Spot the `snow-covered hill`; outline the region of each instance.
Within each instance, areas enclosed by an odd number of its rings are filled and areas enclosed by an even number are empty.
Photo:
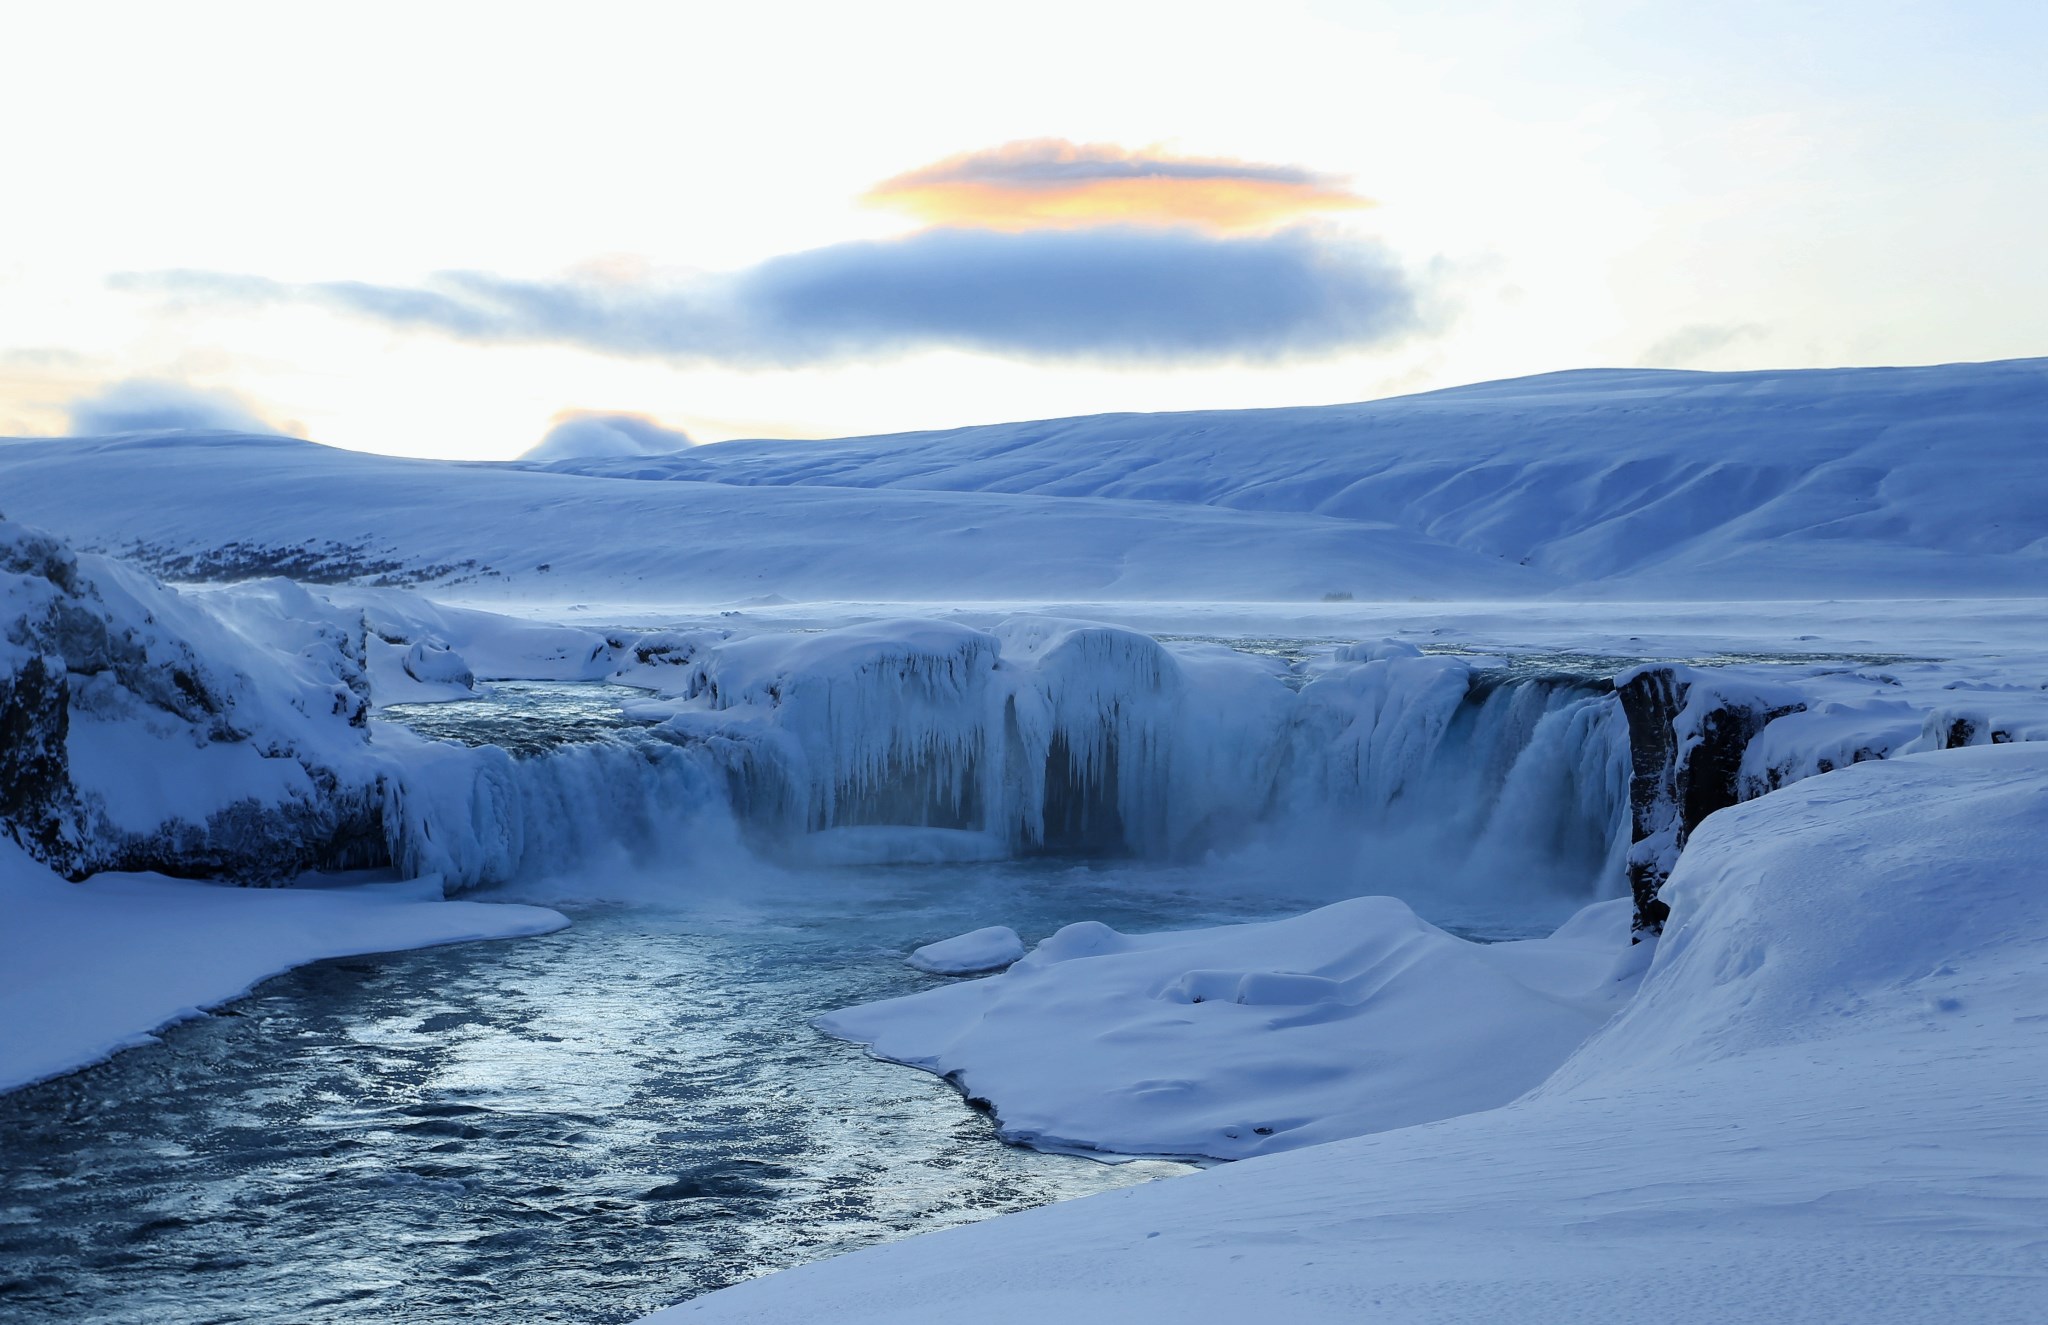
[[[311,581],[425,584],[439,597],[490,603],[723,603],[759,599],[1040,599],[1049,597],[1299,599],[1346,592],[1364,598],[1511,596],[1552,587],[1547,577],[1388,524],[1100,499],[808,488],[754,489],[707,483],[639,483],[496,466],[384,458],[275,437],[190,435],[0,442],[0,510],[62,533],[80,544],[140,560],[171,580],[235,579],[270,574]]]
[[[1916,368],[1712,373],[1653,370],[1590,370],[1503,381],[1357,405],[1148,415],[1107,415],[822,442],[729,442],[658,458],[579,459],[549,466],[558,472],[732,483],[990,492],[1121,499],[1392,523],[1469,551],[1531,566],[1569,585],[1618,582],[1641,596],[1720,589],[1728,596],[2017,591],[2048,589],[2048,360]]]
[[[752,600],[1218,600],[1831,597],[2032,596],[2048,591],[2048,359],[1978,365],[1734,374],[1621,371],[1566,373],[1357,405],[1277,410],[1106,416],[831,442],[729,442],[663,457],[494,465],[398,460],[249,435],[14,440],[0,444],[0,508],[102,550],[137,556],[174,580],[276,574],[311,580],[428,584],[444,595],[485,602],[687,604]]]

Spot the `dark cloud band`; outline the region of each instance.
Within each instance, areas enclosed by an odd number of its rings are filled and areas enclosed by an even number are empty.
[[[1224,237],[1193,230],[1096,227],[1078,230],[1014,232],[942,228],[895,240],[841,244],[780,257],[733,275],[670,286],[515,280],[479,273],[449,273],[420,288],[337,282],[291,285],[245,276],[183,271],[118,277],[117,284],[189,300],[316,302],[383,323],[483,342],[563,343],[606,353],[752,365],[794,365],[949,347],[1036,359],[1261,360],[1316,354],[1396,339],[1420,329],[1421,289],[1385,248],[1296,229],[1249,237]]]

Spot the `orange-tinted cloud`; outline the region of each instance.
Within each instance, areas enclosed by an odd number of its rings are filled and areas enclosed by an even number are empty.
[[[1253,231],[1271,228],[1315,213],[1371,206],[1340,179],[1299,168],[1215,158],[1197,158],[1056,139],[1034,139],[952,157],[882,182],[865,196],[869,202],[905,211],[933,224],[1007,230],[1121,225],[1194,226],[1220,231]]]

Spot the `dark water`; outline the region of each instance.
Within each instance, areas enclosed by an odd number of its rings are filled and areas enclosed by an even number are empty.
[[[478,698],[458,701],[391,705],[377,711],[379,719],[411,728],[425,736],[472,745],[496,744],[521,757],[541,754],[564,745],[605,740],[636,725],[624,716],[621,705],[650,698],[646,691],[612,684],[581,682],[498,682],[488,685]]]
[[[832,1007],[942,983],[902,965],[907,947],[982,924],[1011,923],[1032,939],[1081,917],[1138,930],[1293,910],[1281,898],[1221,897],[1193,876],[1167,871],[1100,872],[1061,866],[975,866],[738,878],[652,878],[620,883],[625,900],[572,905],[573,928],[545,938],[325,962],[273,980],[230,1010],[168,1031],[162,1044],[0,1100],[0,1319],[9,1322],[618,1321],[731,1282],[847,1249],[1181,1171],[1157,1162],[1117,1166],[1005,1147],[947,1085],[817,1034],[806,1019]]]

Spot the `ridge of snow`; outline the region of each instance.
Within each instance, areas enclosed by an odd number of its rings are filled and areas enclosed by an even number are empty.
[[[1618,371],[1557,374],[1353,405],[1048,420],[839,441],[726,442],[663,457],[489,465],[394,460],[269,437],[22,439],[0,442],[0,477],[9,509],[114,552],[135,551],[182,579],[261,572],[441,586],[479,601],[665,603],[781,599],[1236,600],[1591,597],[1749,599],[2041,595],[2048,578],[2048,359],[1913,368],[1715,374]]]

